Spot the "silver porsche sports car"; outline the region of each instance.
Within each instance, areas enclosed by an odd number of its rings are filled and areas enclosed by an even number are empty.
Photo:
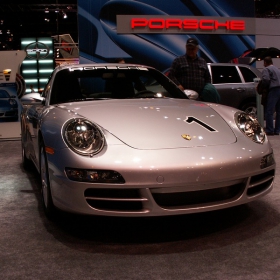
[[[268,194],[272,189],[275,172],[275,163],[271,146],[263,129],[253,117],[237,109],[216,104],[210,104],[191,100],[166,76],[153,68],[139,65],[119,64],[62,65],[54,70],[42,94],[31,94],[30,98],[25,98],[25,107],[21,116],[23,165],[27,166],[32,161],[41,175],[42,200],[46,214],[52,216],[57,209],[83,214],[119,216],[159,216],[185,214],[220,209],[247,203]]]

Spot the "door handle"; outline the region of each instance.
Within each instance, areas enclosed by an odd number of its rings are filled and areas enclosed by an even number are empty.
[[[237,91],[240,92],[244,92],[246,90],[243,88],[237,88]]]

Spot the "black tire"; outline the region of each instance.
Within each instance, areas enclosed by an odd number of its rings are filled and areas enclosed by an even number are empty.
[[[27,158],[25,150],[22,139],[21,141],[21,145],[22,155],[22,165],[25,170],[30,170],[32,166],[32,162],[31,160]]]
[[[55,215],[56,211],[56,209],[53,203],[50,185],[49,176],[48,165],[46,153],[44,144],[42,143],[40,146],[40,167],[41,187],[41,195],[44,211],[46,215],[49,219],[53,219]]]

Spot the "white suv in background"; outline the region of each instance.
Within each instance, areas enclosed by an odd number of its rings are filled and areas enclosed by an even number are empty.
[[[261,78],[261,72],[255,68],[249,65],[242,64],[224,63],[208,63],[208,67],[212,78],[212,82],[218,91],[221,97],[221,104],[231,106],[242,110],[252,114],[256,114],[256,86],[254,82],[254,78]]]

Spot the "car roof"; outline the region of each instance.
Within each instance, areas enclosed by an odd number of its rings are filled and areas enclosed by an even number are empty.
[[[207,63],[210,67],[210,65],[217,66],[236,66],[240,67],[239,66],[248,68],[253,71],[256,75],[260,76],[261,74],[261,72],[256,68],[250,65],[246,64],[242,64],[228,63]]]
[[[247,64],[243,64],[229,63],[207,63],[208,65],[223,66],[241,66],[250,67],[248,68],[253,67]]]

